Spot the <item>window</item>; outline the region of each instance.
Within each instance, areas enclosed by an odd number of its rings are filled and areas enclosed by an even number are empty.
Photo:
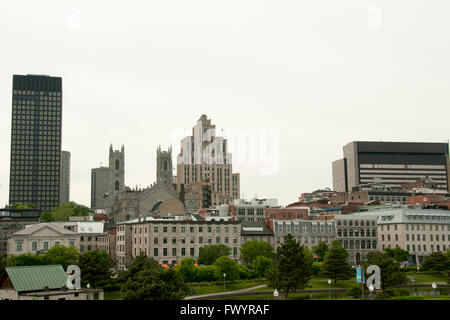
[[[48,242],[44,242],[44,250],[48,250]]]
[[[190,256],[193,257],[194,255],[194,248],[190,248]]]
[[[220,244],[220,236],[217,236],[216,239],[216,243],[219,244]]]
[[[194,230],[194,228],[192,225],[190,228],[190,232],[192,233],[196,232]]]
[[[176,244],[176,237],[172,237],[172,244]]]
[[[190,239],[190,243],[193,244],[194,244],[195,240],[194,242],[194,236],[191,236]]]
[[[172,232],[175,233],[176,231],[176,226],[172,226]]]
[[[167,226],[163,226],[163,232],[167,232]]]
[[[33,251],[37,250],[37,242],[32,242],[32,250],[35,250]]]
[[[55,241],[55,246],[59,246],[60,244],[60,242],[59,241]]]
[[[167,248],[163,248],[163,256],[167,256]]]
[[[154,237],[154,244],[158,244],[158,237]]]
[[[176,250],[177,252],[176,248],[172,248],[172,256],[176,256],[177,255]]]
[[[181,243],[184,244],[186,243],[185,237],[183,235],[181,238]]]
[[[163,244],[167,244],[168,240],[166,236],[164,236],[163,239]]]
[[[199,244],[202,244],[203,242],[203,237],[199,237]]]
[[[203,227],[201,226],[199,226],[199,232],[203,232]]]
[[[154,228],[154,232],[157,233],[158,233],[158,226],[155,226]]]
[[[181,248],[181,255],[184,256],[186,255],[186,248]]]
[[[72,247],[74,247],[74,241],[70,241],[69,245]]]
[[[216,226],[216,232],[219,233],[220,231],[220,226]]]

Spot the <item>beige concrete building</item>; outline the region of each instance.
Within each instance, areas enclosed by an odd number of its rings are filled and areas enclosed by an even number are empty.
[[[300,242],[304,246],[313,251],[316,246],[321,242],[329,244],[336,239],[336,233],[335,222],[332,220],[309,220],[296,219],[292,220],[273,220],[273,224],[274,240],[273,244],[275,251],[284,241],[283,237],[288,234],[292,235],[296,241]]]
[[[231,204],[234,199],[238,199],[240,194],[240,182],[239,173],[232,173],[232,155],[228,151],[227,140],[217,136],[215,132],[215,127],[207,117],[206,115],[202,115],[192,130],[192,136],[185,137],[181,142],[181,151],[177,159],[177,189],[180,193],[183,188],[188,189],[189,184],[201,182],[209,183],[211,187],[211,206],[215,206],[223,204]],[[187,209],[196,205],[185,202]]]
[[[125,222],[118,224],[117,241],[117,257],[119,261],[119,268],[126,267],[130,260],[126,261],[125,257],[130,256],[134,258],[142,252],[162,264],[175,264],[186,257],[198,258],[199,250],[202,246],[222,244],[229,246],[231,249],[230,257],[238,261],[240,256],[241,236],[241,229],[240,222],[232,221],[220,217],[206,221],[197,216],[197,218],[192,216],[188,219],[181,220],[175,219],[157,219],[149,217]],[[131,256],[126,250],[131,247]],[[131,238],[131,246],[127,243]]]
[[[349,263],[353,265],[359,264],[360,261],[366,257],[368,252],[378,250],[377,223],[377,217],[374,215],[365,215],[361,216],[355,215],[335,215],[334,219],[336,226],[336,238],[349,253]]]
[[[56,245],[70,246],[75,247],[79,250],[80,246],[80,235],[72,231],[66,229],[58,223],[40,223],[39,224],[35,224],[14,233],[9,236],[8,241],[8,256],[13,255],[18,255],[26,253],[30,253],[32,254],[40,252],[45,252]]]
[[[116,269],[123,270],[127,268],[131,262],[132,240],[132,224],[124,222],[117,223],[116,248]]]
[[[417,264],[416,262],[422,263],[424,257],[434,252],[444,252],[450,248],[450,215],[447,210],[408,208],[404,206],[393,206],[390,208],[383,207],[380,211],[375,207],[366,212],[360,212],[352,214],[362,216],[373,215],[377,215],[377,227],[379,250],[398,247],[408,251],[410,254],[409,263]]]

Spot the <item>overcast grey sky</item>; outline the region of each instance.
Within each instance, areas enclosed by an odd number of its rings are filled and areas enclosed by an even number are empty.
[[[84,1],[44,0],[36,1],[2,0],[0,4],[0,117],[3,121],[0,131],[0,205],[8,203],[10,148],[12,74],[44,74],[63,77],[63,150],[71,151],[71,200],[90,206],[90,169],[101,164],[107,165],[110,142],[117,149],[125,143],[126,186],[148,185],[155,181],[156,148],[160,143],[164,149],[173,143],[174,132],[191,129],[202,114],[207,114],[218,129],[266,129],[279,130],[279,169],[276,174],[262,175],[256,165],[236,165],[233,170],[241,173],[241,192],[247,197],[276,197],[283,206],[296,201],[301,193],[332,185],[331,162],[342,156],[342,145],[354,140],[413,141],[443,142],[449,138],[450,98],[450,0],[421,1],[415,0],[313,0],[309,1],[291,0],[202,0]],[[180,151],[174,146],[175,155]]]

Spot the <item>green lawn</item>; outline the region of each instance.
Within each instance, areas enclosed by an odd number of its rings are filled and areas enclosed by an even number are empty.
[[[190,288],[195,289],[195,295],[200,295],[212,293],[219,293],[224,292],[224,289],[223,284],[211,284],[206,286],[200,285],[194,283]],[[260,281],[248,280],[249,281],[244,281],[237,283],[226,283],[225,286],[226,288],[226,292],[231,291],[239,290],[249,288],[263,284],[267,283],[266,282],[261,280]]]
[[[122,299],[120,293],[120,291],[109,291],[104,293],[104,300],[120,300]]]
[[[423,273],[411,272],[411,273],[407,273],[407,277],[410,274],[411,274],[412,277],[416,278],[416,283],[423,283],[442,282],[447,282],[447,277],[443,274],[435,274]],[[411,284],[415,282],[409,282]]]

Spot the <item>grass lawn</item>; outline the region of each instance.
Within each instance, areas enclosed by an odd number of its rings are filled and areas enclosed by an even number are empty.
[[[122,300],[120,293],[120,291],[109,291],[104,293],[104,300]]]
[[[205,286],[200,285],[196,285],[194,282],[190,288],[195,289],[195,295],[199,295],[213,293],[219,293],[224,292],[223,288],[224,290],[223,284],[212,284]],[[262,284],[266,284],[266,282],[261,280],[260,281],[248,280],[249,281],[244,281],[237,283],[226,283],[225,288],[226,286],[226,292],[244,289],[260,285]]]
[[[425,283],[440,282],[444,282],[448,281],[444,274],[433,274],[423,273],[411,272],[411,273],[407,273],[407,277],[410,274],[411,274],[412,277],[416,278],[416,282],[409,282],[410,284],[415,283]]]

